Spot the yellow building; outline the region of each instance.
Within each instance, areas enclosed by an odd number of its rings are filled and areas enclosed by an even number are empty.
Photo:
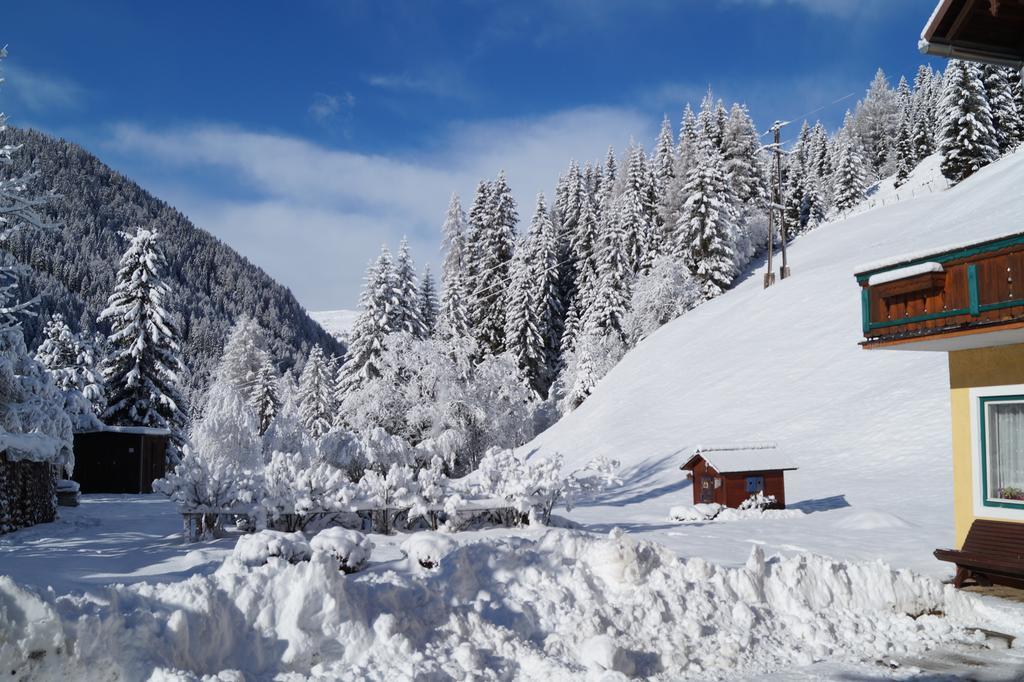
[[[1014,566],[970,570],[964,553],[993,555],[987,562],[1016,562],[1024,580],[1024,231],[980,242],[897,259],[856,274],[862,297],[864,348],[944,352],[948,354],[951,397],[955,527],[958,552],[936,553],[940,558],[958,563],[958,584],[968,577],[1013,583]],[[979,520],[995,523],[974,524]]]

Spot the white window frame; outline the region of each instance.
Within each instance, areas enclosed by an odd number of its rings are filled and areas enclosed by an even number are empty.
[[[987,501],[985,494],[986,483],[982,475],[982,459],[984,450],[981,440],[987,436],[981,432],[982,398],[1021,396],[1020,402],[1024,402],[1024,383],[1015,385],[993,386],[969,389],[971,436],[972,506],[974,516],[1019,521],[1024,520],[1024,503],[1019,504],[1009,501]]]

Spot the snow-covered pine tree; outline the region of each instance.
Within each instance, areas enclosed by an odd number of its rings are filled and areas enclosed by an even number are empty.
[[[985,64],[983,68],[983,76],[986,95],[991,111],[992,122],[996,136],[996,141],[1000,154],[1004,154],[1018,146],[1024,139],[1024,121],[1022,121],[1020,108],[1014,97],[1011,81],[1012,74],[1008,68]]]
[[[394,310],[394,326],[393,331],[403,331],[412,335],[416,338],[422,338],[426,336],[425,329],[420,313],[419,287],[414,264],[410,251],[407,239],[403,238],[400,244],[399,251],[394,267],[394,284],[396,303]]]
[[[760,144],[755,127],[745,107],[734,103],[725,125],[722,144],[725,171],[732,185],[734,194],[738,202],[746,208],[759,207],[767,195],[767,178],[760,156]]]
[[[858,104],[854,116],[854,131],[864,151],[866,168],[872,177],[882,177],[888,174],[891,158],[892,141],[898,124],[899,109],[896,94],[892,89],[883,70],[879,67],[863,101]]]
[[[130,242],[121,258],[115,288],[98,320],[110,324],[111,355],[107,358],[103,371],[108,397],[108,405],[102,417],[109,424],[142,426],[170,429],[172,444],[167,457],[173,462],[184,443],[188,423],[185,400],[180,389],[180,381],[185,369],[180,355],[179,336],[174,320],[165,307],[170,291],[163,279],[165,260],[159,245],[159,233],[139,227],[134,235],[122,233]]]
[[[676,151],[675,153],[672,125],[667,115],[665,114],[656,145],[654,155],[653,170],[655,178],[655,186],[659,198],[663,196],[674,174]]]
[[[379,360],[384,350],[387,335],[401,329],[397,312],[399,305],[394,269],[390,252],[386,246],[382,246],[381,252],[377,259],[369,266],[360,300],[360,311],[355,321],[351,334],[351,341],[344,364],[340,368],[337,378],[337,401],[341,402],[345,394],[366,382],[380,376]],[[315,353],[310,353],[310,361],[315,357],[322,360],[322,352],[315,348]]]
[[[65,393],[65,406],[69,413],[76,413],[81,409],[77,404],[83,399],[89,403],[85,411],[97,417],[102,414],[106,404],[103,380],[92,345],[73,333],[61,314],[55,313],[43,328],[44,339],[36,351],[35,357],[49,372],[57,388]],[[76,418],[76,426],[96,423],[91,419]],[[69,395],[72,391],[79,396]]]
[[[470,215],[471,245],[469,249],[473,262],[471,270],[471,313],[474,335],[481,353],[498,355],[505,350],[504,334],[508,283],[515,242],[515,230],[518,218],[515,204],[503,170],[491,187],[482,182],[481,187],[488,187],[490,191],[486,191],[486,212],[477,212],[477,201]]]
[[[331,373],[331,363],[324,355],[320,346],[313,346],[299,379],[298,398],[300,417],[303,425],[313,439],[318,439],[330,431],[335,421],[335,383]]]
[[[842,213],[851,209],[864,199],[865,191],[864,165],[857,142],[845,128],[839,135],[836,141],[838,151],[835,172],[833,178],[833,187],[834,203],[836,210]]]
[[[251,316],[242,314],[235,322],[229,332],[220,361],[214,373],[218,378],[226,382],[249,403],[254,395],[258,375],[262,367],[269,358],[269,354],[266,350],[266,337],[259,325]]]
[[[655,226],[654,215],[656,208],[650,200],[652,194],[649,185],[652,178],[649,174],[645,155],[641,146],[633,144],[628,161],[617,219],[624,233],[627,263],[630,271],[636,273],[646,271],[658,253],[659,245],[655,237]]]
[[[706,300],[717,296],[730,286],[736,273],[735,235],[737,231],[737,218],[731,188],[723,172],[721,154],[715,149],[707,145],[697,166],[691,170],[687,184],[688,197],[676,226],[675,243],[678,254],[697,279]]]
[[[443,285],[447,287],[448,279],[455,273],[464,273],[464,252],[467,227],[467,219],[458,194],[454,192],[451,197],[445,220],[442,226],[442,250],[444,257],[441,276]]]
[[[425,264],[418,293],[418,301],[419,315],[425,338],[433,337],[437,327],[439,315],[439,308],[435,282],[429,264]]]
[[[555,375],[562,328],[561,322],[562,316],[558,276],[557,244],[554,226],[548,213],[542,193],[538,198],[530,229],[520,246],[521,254],[517,254],[509,296],[509,304],[505,334],[508,350],[516,360],[525,380],[542,399],[547,396],[548,389]]]
[[[898,187],[906,181],[910,173],[916,165],[917,150],[915,148],[911,126],[911,112],[907,109],[901,118],[894,145],[895,167],[895,186]]]
[[[701,138],[720,151],[721,149],[724,122],[726,117],[724,108],[720,100],[716,101],[710,88],[709,88],[702,102],[700,111],[697,117],[697,128]]]
[[[281,405],[281,400],[278,394],[279,378],[268,353],[263,358],[252,385],[248,403],[255,414],[257,422],[259,435],[263,436],[277,415]]]
[[[446,339],[455,338],[469,338],[472,334],[471,312],[469,306],[469,293],[465,283],[464,275],[460,272],[455,272],[446,279],[438,324],[438,332],[441,337]]]
[[[614,334],[624,339],[623,320],[631,294],[631,283],[633,275],[629,263],[627,237],[625,223],[632,211],[625,196],[621,195],[612,201],[611,206],[605,210],[599,230],[599,239],[597,280],[592,301],[581,323],[581,334],[602,335]]]
[[[997,141],[990,108],[979,66],[962,60],[951,60],[944,76],[944,87],[941,106],[942,120],[939,137],[939,147],[943,157],[941,167],[943,175],[956,184],[999,157]]]

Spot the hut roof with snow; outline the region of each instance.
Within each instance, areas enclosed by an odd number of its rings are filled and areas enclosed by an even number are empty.
[[[798,468],[792,459],[773,444],[738,444],[721,446],[696,448],[691,456],[680,468],[684,470],[692,470],[701,459],[719,473],[734,473],[764,471],[777,471],[794,470]]]

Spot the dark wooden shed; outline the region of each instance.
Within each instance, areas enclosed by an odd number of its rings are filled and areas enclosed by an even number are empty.
[[[742,445],[717,447],[698,448],[680,468],[689,471],[693,482],[693,503],[715,503],[736,509],[746,500],[759,492],[766,496],[774,496],[776,501],[775,508],[785,508],[784,472],[797,469],[793,462],[773,445]]]
[[[166,471],[166,455],[170,433],[167,429],[141,427],[107,426],[100,430],[83,432],[74,434],[74,446],[76,463],[73,480],[79,483],[82,494],[97,493],[151,493],[153,481],[163,477]]]

